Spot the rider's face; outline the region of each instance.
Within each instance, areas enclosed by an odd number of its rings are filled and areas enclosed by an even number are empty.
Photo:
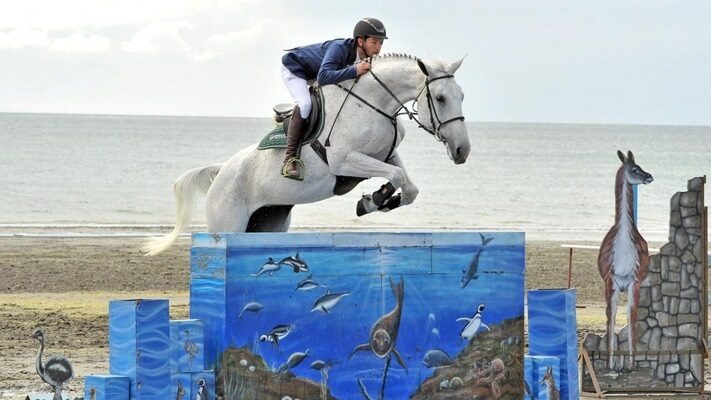
[[[384,41],[382,38],[368,37],[364,40],[360,39],[358,40],[362,43],[361,45],[366,57],[371,57],[377,55],[380,51]]]

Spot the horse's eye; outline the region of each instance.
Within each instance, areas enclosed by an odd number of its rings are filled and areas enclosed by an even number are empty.
[[[443,96],[441,95],[437,95],[436,98],[437,101],[440,102],[444,102],[445,100]]]

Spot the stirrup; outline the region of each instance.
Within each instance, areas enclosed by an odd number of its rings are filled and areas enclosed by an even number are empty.
[[[296,157],[292,157],[285,161],[282,167],[281,173],[284,177],[301,181],[304,179],[304,171],[305,169],[303,161]],[[294,166],[298,173],[297,175],[290,174],[288,170],[291,165],[295,165]]]

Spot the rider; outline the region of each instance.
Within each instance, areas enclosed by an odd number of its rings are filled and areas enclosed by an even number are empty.
[[[352,38],[338,39],[291,49],[282,57],[282,76],[285,84],[296,104],[287,132],[287,146],[286,155],[282,169],[282,175],[288,178],[302,180],[304,175],[303,164],[296,156],[307,127],[306,121],[311,111],[312,106],[307,82],[315,79],[319,85],[335,84],[362,75],[370,70],[370,63],[363,61],[378,54],[386,37],[386,30],[382,22],[375,18],[364,18],[355,25]]]

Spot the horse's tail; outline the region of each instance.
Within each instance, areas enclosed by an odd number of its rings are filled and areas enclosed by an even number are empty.
[[[150,238],[141,249],[148,256],[156,255],[168,249],[175,241],[180,233],[188,227],[191,221],[192,213],[194,206],[194,199],[196,192],[206,193],[220,170],[223,164],[215,164],[207,166],[193,169],[186,172],[176,179],[173,186],[176,202],[176,224],[173,231],[161,237]]]

